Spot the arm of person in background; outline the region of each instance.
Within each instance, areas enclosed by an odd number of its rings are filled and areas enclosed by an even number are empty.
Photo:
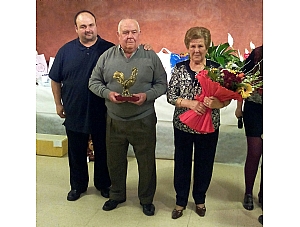
[[[237,106],[235,112],[235,116],[238,118],[243,116],[242,108],[243,102],[244,101],[239,102],[241,101],[237,101]]]
[[[56,82],[52,80],[51,79],[51,84],[52,92],[54,97],[54,101],[56,106],[56,111],[58,115],[62,118],[65,118],[64,108],[61,100],[61,83]]]

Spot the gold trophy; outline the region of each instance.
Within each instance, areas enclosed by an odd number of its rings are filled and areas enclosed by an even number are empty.
[[[122,95],[118,95],[116,98],[116,100],[121,101],[138,101],[139,99],[139,98],[130,94],[129,89],[132,85],[133,86],[136,81],[136,77],[138,72],[138,70],[135,66],[132,70],[131,76],[126,80],[124,79],[124,75],[122,72],[116,71],[113,76],[113,78],[117,80],[117,82],[121,84],[123,86],[123,90]]]

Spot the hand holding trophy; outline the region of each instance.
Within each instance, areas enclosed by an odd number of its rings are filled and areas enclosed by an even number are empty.
[[[132,70],[131,76],[126,80],[125,81],[124,75],[122,72],[118,71],[115,72],[113,76],[113,78],[117,80],[117,82],[121,84],[123,88],[123,90],[122,95],[117,96],[116,99],[116,100],[121,101],[138,101],[139,99],[140,98],[133,96],[134,95],[130,94],[129,89],[132,85],[133,86],[136,81],[136,77],[138,73],[138,70],[135,66]]]

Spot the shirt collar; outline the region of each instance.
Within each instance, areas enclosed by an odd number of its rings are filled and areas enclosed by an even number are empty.
[[[77,46],[78,46],[80,50],[86,50],[87,48],[92,49],[96,48],[97,43],[100,41],[101,37],[98,35],[97,36],[97,40],[92,46],[88,47],[84,46],[79,40],[79,36],[76,40]]]
[[[124,57],[125,56],[126,56],[124,51],[120,44],[118,46],[119,51],[120,50]],[[134,55],[138,50],[140,48],[140,44],[135,51],[131,54],[130,59],[133,55],[134,57]]]

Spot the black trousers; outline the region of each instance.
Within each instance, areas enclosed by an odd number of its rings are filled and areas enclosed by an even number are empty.
[[[87,159],[87,147],[89,138],[89,134],[71,131],[66,129],[66,133],[68,138],[68,155],[70,171],[70,181],[71,189],[77,189],[75,190],[85,191],[88,187],[89,177]],[[96,133],[91,134],[94,150],[94,185],[98,190],[109,187],[111,184],[107,166],[107,159],[105,137],[105,128],[104,130],[100,130]]]
[[[194,151],[194,174],[193,189],[192,194],[196,205],[205,203],[206,193],[210,184],[212,176],[214,160],[215,156],[219,133],[219,129],[212,133],[204,134],[195,134],[187,133],[178,129],[174,127],[174,142],[175,146],[174,165],[174,186],[176,194],[176,205],[186,207],[188,200],[191,182],[191,174],[193,158],[193,149]]]

